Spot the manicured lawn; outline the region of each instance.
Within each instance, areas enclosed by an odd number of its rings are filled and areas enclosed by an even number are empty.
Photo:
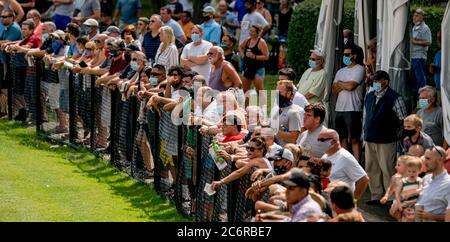
[[[51,144],[37,138],[32,128],[26,129],[16,123],[5,121],[0,121],[0,221],[186,221],[168,201],[161,199],[149,185],[132,180],[112,166],[106,161],[84,151],[77,151],[67,147],[51,148]]]

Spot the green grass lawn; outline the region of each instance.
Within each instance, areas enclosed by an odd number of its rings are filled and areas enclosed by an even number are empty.
[[[25,129],[16,123],[0,120],[0,221],[188,221],[178,214],[174,206],[167,201],[160,198],[154,190],[148,185],[132,180],[112,166],[105,160],[96,157],[86,151],[77,151],[68,147],[52,148],[50,144],[36,137],[34,129]]]

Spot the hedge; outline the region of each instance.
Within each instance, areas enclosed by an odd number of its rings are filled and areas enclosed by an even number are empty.
[[[288,65],[301,75],[308,67],[308,62],[310,53],[309,50],[313,49],[319,12],[320,12],[321,0],[306,0],[295,7],[289,26],[288,35],[288,53],[287,57]],[[346,28],[353,29],[354,23],[354,1],[350,1],[346,0],[344,4],[343,26]]]
[[[297,73],[301,74],[308,68],[309,50],[313,48],[317,23],[321,4],[321,0],[306,0],[298,5],[295,9],[289,24],[288,41],[289,48],[287,57],[288,65],[294,69]],[[414,10],[420,7],[426,12],[425,22],[430,27],[433,37],[433,44],[430,46],[428,54],[428,63],[431,63],[437,50],[438,50],[436,38],[436,34],[440,27],[445,10],[445,6],[441,5],[424,5],[422,1],[415,1],[410,5],[411,17]],[[345,0],[344,3],[343,28],[354,29],[354,0]]]

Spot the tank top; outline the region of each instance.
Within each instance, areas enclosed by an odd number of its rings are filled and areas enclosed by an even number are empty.
[[[416,188],[417,190],[419,186],[419,181],[411,182],[407,181],[406,179],[402,179],[401,182],[402,182],[402,186],[401,197],[402,207],[407,208],[412,208],[416,202],[420,194],[416,192]]]
[[[210,74],[209,82],[209,86],[213,89],[221,92],[224,91],[225,91],[229,88],[225,87],[224,83],[222,79],[223,70],[225,65],[229,63],[227,61],[223,61],[223,62],[219,69],[215,71],[213,67]]]
[[[251,67],[256,67],[256,69],[259,69],[264,67],[264,61],[260,61],[250,58],[249,58],[245,55],[249,49],[253,54],[258,55],[262,55],[262,51],[258,48],[259,42],[261,38],[258,38],[258,40],[254,47],[250,48],[249,45],[250,39],[247,40],[244,50],[244,61],[247,67],[253,66]]]

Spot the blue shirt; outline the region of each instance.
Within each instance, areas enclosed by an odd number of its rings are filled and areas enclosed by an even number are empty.
[[[239,23],[236,15],[228,11],[227,11],[224,17],[221,21],[221,25],[225,27],[227,29],[228,33],[234,36],[235,34],[235,29],[231,29],[228,25],[224,25],[224,19],[226,19],[228,23],[239,25]]]
[[[76,44],[70,44],[69,47],[67,54],[67,56],[70,56],[70,59],[74,54],[78,53],[78,48],[77,50]]]
[[[291,217],[290,222],[297,222],[305,220],[309,215],[313,214],[317,214],[321,215],[322,211],[318,203],[313,200],[309,194],[306,197],[296,204],[292,206],[291,213]]]
[[[431,32],[428,26],[423,22],[419,25],[417,25],[413,27],[412,32],[412,37],[419,40],[423,41],[427,41],[431,42],[432,41],[432,37]],[[427,52],[429,47],[420,45],[412,44],[411,51],[411,58],[414,59],[427,59]]]
[[[212,45],[220,45],[221,39],[221,28],[219,24],[214,20],[211,20],[207,22],[201,24],[201,26],[203,29],[203,39],[212,43],[214,44]]]
[[[153,64],[155,61],[155,57],[158,49],[160,45],[160,38],[159,33],[154,39],[151,32],[147,32],[144,37],[143,44],[142,42],[142,47],[144,48],[147,59],[151,59]]]
[[[173,31],[176,38],[176,39],[180,39],[183,35],[184,37],[184,32],[181,27],[175,20],[171,19],[163,25],[167,26],[171,27]]]
[[[447,210],[450,210],[450,176],[445,169],[442,173],[434,177],[433,174],[429,174],[424,177],[423,180],[424,187],[418,199],[417,203],[423,205],[425,211],[431,213],[435,215],[441,214],[445,214]]]
[[[440,90],[441,82],[441,50],[439,50],[436,54],[434,58],[433,65],[439,67],[434,70],[437,71],[434,75],[434,78],[436,86],[437,89]]]
[[[139,0],[118,0],[117,2],[116,9],[120,10],[120,20],[127,24],[132,24],[136,23],[138,18],[137,15],[137,11],[142,8],[141,1]]]
[[[22,32],[20,27],[15,21],[13,24],[8,27],[4,26],[4,30],[0,32],[0,40],[4,40],[15,41],[23,39]],[[2,50],[0,53],[0,59],[1,63],[5,63],[5,58],[4,53]]]

